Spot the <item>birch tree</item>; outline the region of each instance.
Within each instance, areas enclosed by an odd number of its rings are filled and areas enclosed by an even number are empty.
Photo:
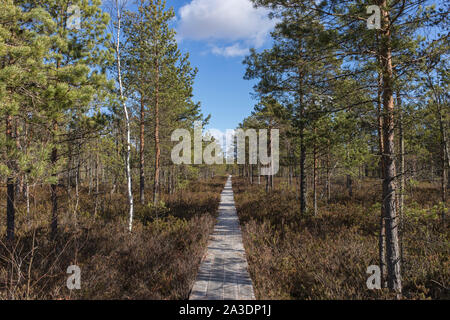
[[[125,167],[127,187],[127,192],[129,212],[129,217],[128,228],[131,233],[133,227],[134,205],[134,200],[132,190],[132,179],[130,159],[131,157],[131,126],[130,113],[126,102],[127,100],[124,93],[124,88],[122,74],[122,54],[121,50],[123,45],[121,37],[122,33],[123,14],[128,1],[118,0],[113,0],[112,5],[112,13],[113,19],[112,30],[114,35],[113,40],[114,41],[113,46],[115,53],[115,63],[118,88],[119,88],[119,99],[125,119]]]

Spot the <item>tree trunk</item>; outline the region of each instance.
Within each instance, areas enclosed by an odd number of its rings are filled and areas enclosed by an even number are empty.
[[[314,148],[313,155],[314,159],[313,160],[314,164],[313,173],[313,197],[314,215],[317,216],[318,212],[317,196],[318,178],[318,165],[317,148],[316,144],[314,144]]]
[[[330,161],[330,153],[329,146],[327,151],[326,168],[326,183],[327,203],[329,203],[331,199],[331,180]]]
[[[14,240],[15,232],[15,208],[14,204],[15,190],[15,183],[13,175],[14,167],[13,161],[10,159],[7,160],[8,168],[10,171],[10,175],[7,179],[7,225],[6,240],[10,241]],[[7,114],[6,119],[6,129],[7,149],[8,159],[11,151],[10,145],[13,139],[12,132],[12,116]]]
[[[144,157],[145,135],[145,111],[144,100],[142,95],[141,93],[140,110],[140,201],[141,205],[145,205],[145,184],[144,161]]]
[[[383,91],[383,81],[382,74],[380,71],[378,74],[378,84],[377,107],[377,119],[378,121],[377,126],[379,145],[379,176],[384,182],[384,170],[385,172],[384,157],[383,124],[382,109],[383,101],[382,97]],[[385,214],[384,201],[382,201],[380,217],[379,251],[379,255],[381,276],[381,284],[383,288],[387,287],[387,276],[386,253],[386,237]],[[386,194],[385,186],[383,182],[382,187],[382,194]],[[379,39],[377,34],[377,46],[379,46]],[[378,61],[381,65],[381,60],[379,56]]]
[[[384,30],[382,32],[381,50],[380,55],[383,74],[383,115],[384,153],[383,157],[385,168],[385,175],[383,181],[383,201],[385,210],[386,224],[386,244],[388,279],[388,287],[401,295],[402,290],[400,262],[400,254],[398,232],[398,219],[396,209],[396,182],[395,149],[394,114],[393,75],[391,45],[390,16],[387,10],[387,0],[381,0],[381,6]]]
[[[51,198],[52,206],[51,229],[51,239],[55,239],[57,234],[58,224],[58,206],[57,187],[58,181],[51,184]],[[55,145],[52,150],[51,159],[51,163],[53,170],[57,170],[55,168],[58,156],[58,151],[56,147],[56,132],[58,128],[58,125],[56,121],[54,121],[53,126],[53,142]],[[52,175],[57,181],[57,176],[56,172]]]
[[[159,201],[160,177],[160,158],[161,152],[160,148],[159,125],[160,125],[159,120],[159,62],[157,59],[155,62],[156,79],[155,80],[155,171],[153,197],[153,201],[156,206]]]
[[[274,161],[273,148],[273,144],[272,137],[270,137],[270,152],[271,162],[270,166],[271,170],[270,179],[270,186],[272,192],[274,189]],[[272,125],[270,125],[268,130],[270,133],[272,129]]]
[[[272,192],[274,188],[274,177],[273,172],[270,176],[270,188]]]
[[[79,204],[79,184],[80,166],[80,159],[78,158],[77,162],[77,166],[75,174],[75,185],[76,197],[76,201],[74,211],[74,219],[75,225],[77,222],[77,215]]]
[[[96,179],[95,185],[95,189],[96,191],[95,196],[95,200],[94,217],[97,217],[99,200],[99,160],[99,151],[100,153],[98,146],[98,138],[97,140],[97,151],[95,163],[95,181]]]
[[[445,206],[446,208],[447,194],[447,186],[450,181],[447,181],[449,172],[448,171],[450,167],[450,162],[447,137],[447,132],[442,113],[441,108],[441,102],[436,100],[438,114],[439,124],[441,136],[441,154],[442,164],[441,191],[441,196],[444,208],[441,213],[443,222],[445,222],[446,211]]]
[[[303,101],[303,94],[301,88],[302,84],[299,82],[300,91],[299,89],[300,115],[300,173],[300,214],[302,215],[306,213],[307,190],[306,163],[306,153],[304,125],[305,118],[305,111]],[[300,77],[301,76],[301,72],[299,72]]]
[[[171,195],[172,193],[172,167],[169,167],[168,170],[168,194]]]
[[[32,222],[31,218],[30,197],[29,191],[30,191],[29,187],[28,174],[24,174],[24,192],[26,203],[27,222],[30,227]],[[24,123],[25,132],[24,153],[26,155],[28,155],[29,143],[30,140],[28,127],[26,121]]]
[[[292,182],[293,174],[292,167],[293,166],[289,165],[288,170],[288,184],[290,188],[292,186]]]
[[[258,185],[261,185],[261,165],[259,161],[258,164]]]
[[[25,175],[25,195],[26,203],[27,221],[30,226],[31,224],[31,214],[30,203],[29,186],[28,179],[28,175]]]
[[[403,229],[404,207],[404,201],[406,180],[405,173],[406,175],[405,164],[405,145],[404,141],[403,120],[403,112],[402,108],[401,99],[399,95],[397,97],[397,101],[399,113],[398,130],[399,128],[399,143],[400,153],[399,157],[400,171],[400,187],[398,201],[399,212],[400,226],[399,233],[400,243],[400,247],[401,263],[403,263]]]
[[[351,198],[353,197],[353,187],[352,189],[353,183],[352,176],[348,174],[346,176],[346,185],[350,199]]]
[[[132,189],[131,172],[130,163],[131,145],[130,120],[127,106],[126,106],[123,87],[121,69],[120,43],[121,23],[121,12],[120,5],[118,0],[116,0],[115,4],[117,12],[117,29],[116,48],[115,46],[116,54],[116,58],[120,96],[125,117],[126,125],[126,151],[125,162],[127,181],[128,198],[129,210],[129,230],[131,233],[133,224],[134,209]]]
[[[17,150],[20,152],[22,152],[21,143],[20,144],[19,133],[18,129],[19,127],[18,121],[16,118],[14,128],[14,137],[16,146],[16,150]],[[17,199],[19,197],[22,190],[23,190],[24,184],[24,179],[22,175],[18,175],[15,180],[16,180],[16,185],[15,190]]]

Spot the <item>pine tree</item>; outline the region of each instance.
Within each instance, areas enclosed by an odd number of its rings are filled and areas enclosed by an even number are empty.
[[[307,174],[306,170],[308,130],[308,124],[312,126],[309,110],[319,95],[325,96],[329,94],[328,89],[322,85],[327,78],[332,77],[335,72],[336,62],[332,55],[334,48],[331,41],[334,31],[326,30],[314,12],[308,9],[309,1],[297,3],[298,7],[293,8],[288,5],[288,1],[253,1],[258,5],[273,5],[277,10],[275,16],[281,20],[276,27],[272,35],[275,43],[273,48],[258,54],[253,50],[243,63],[248,65],[245,79],[261,78],[254,90],[260,95],[272,94],[283,100],[290,101],[294,100],[293,117],[293,123],[299,136],[300,188],[300,214],[306,214],[307,182]]]
[[[55,30],[49,35],[52,39],[52,49],[46,53],[46,64],[48,81],[42,94],[45,98],[44,110],[50,126],[51,142],[53,146],[50,158],[52,168],[51,197],[52,206],[51,233],[52,238],[56,237],[58,225],[58,191],[59,177],[58,172],[65,161],[61,151],[62,146],[59,137],[65,125],[70,121],[70,117],[76,114],[86,114],[90,108],[90,103],[99,90],[107,85],[105,71],[102,67],[110,58],[107,46],[106,26],[109,20],[108,15],[103,12],[100,7],[100,1],[87,2],[79,0],[77,1],[48,1],[42,6],[50,15],[56,25]],[[76,5],[80,7],[81,29],[70,29],[68,25],[69,17],[68,11],[69,5]]]
[[[19,116],[28,115],[23,121],[29,121],[37,116],[38,110],[31,108],[35,98],[34,88],[42,86],[45,82],[46,76],[43,61],[45,53],[50,49],[51,40],[48,34],[55,26],[50,17],[42,8],[26,8],[11,0],[1,0],[2,9],[0,13],[0,50],[1,54],[0,83],[0,117],[5,120],[5,135],[2,139],[2,145],[6,145],[6,152],[4,162],[7,166],[0,166],[2,173],[7,174],[7,240],[13,240],[15,232],[15,204],[14,200],[16,181],[21,173],[25,171],[32,172],[31,159],[27,159],[24,154],[19,154],[18,143],[18,127],[14,131],[13,124],[19,120]],[[34,29],[28,27],[30,21],[35,21],[38,28]],[[34,162],[34,168],[39,168],[42,164],[42,159]]]
[[[363,74],[370,75],[374,62],[380,75],[378,83],[380,103],[382,107],[380,113],[383,127],[379,130],[383,137],[380,150],[382,155],[383,175],[383,194],[382,198],[383,212],[382,221],[386,221],[386,246],[388,281],[389,288],[401,295],[400,256],[398,234],[398,218],[396,204],[396,195],[395,132],[395,109],[394,92],[396,88],[397,76],[409,72],[428,56],[418,49],[424,41],[421,36],[417,36],[417,31],[426,26],[434,26],[446,20],[445,10],[438,10],[433,6],[426,6],[426,1],[390,1],[386,0],[368,1],[360,1],[353,3],[338,1],[320,1],[254,0],[255,4],[271,7],[275,12],[297,12],[310,13],[309,18],[313,17],[321,22],[332,35],[330,43],[334,50],[333,55],[339,56],[340,60],[344,62],[344,68],[348,71],[340,76],[340,82],[349,77],[353,78]],[[381,13],[381,30],[367,30],[365,13],[368,5],[378,5]],[[368,88],[351,86],[345,95],[349,95]],[[363,100],[354,104],[361,105],[368,102]],[[302,17],[300,21],[308,21],[308,17]],[[410,53],[417,50],[417,54]]]

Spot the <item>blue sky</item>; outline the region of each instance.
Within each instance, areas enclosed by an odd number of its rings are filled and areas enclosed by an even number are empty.
[[[250,47],[254,47],[260,50],[270,45],[270,32],[273,28],[274,22],[267,17],[268,12],[264,9],[254,9],[249,0],[167,0],[167,7],[175,8],[176,20],[173,25],[177,31],[177,36],[180,49],[184,52],[189,52],[191,64],[199,70],[194,87],[194,99],[202,103],[202,113],[212,115],[208,128],[220,129],[223,133],[226,129],[234,129],[246,117],[250,114],[256,102],[250,96],[254,83],[243,79],[245,68],[242,62]]]

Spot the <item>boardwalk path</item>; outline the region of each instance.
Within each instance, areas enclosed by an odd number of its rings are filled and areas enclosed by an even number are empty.
[[[235,206],[230,175],[221,196],[221,202],[219,206],[219,215],[218,220],[208,246],[206,255],[201,264],[198,275],[190,296],[190,300],[255,300],[252,283],[247,270],[247,262],[243,245],[240,227]]]

